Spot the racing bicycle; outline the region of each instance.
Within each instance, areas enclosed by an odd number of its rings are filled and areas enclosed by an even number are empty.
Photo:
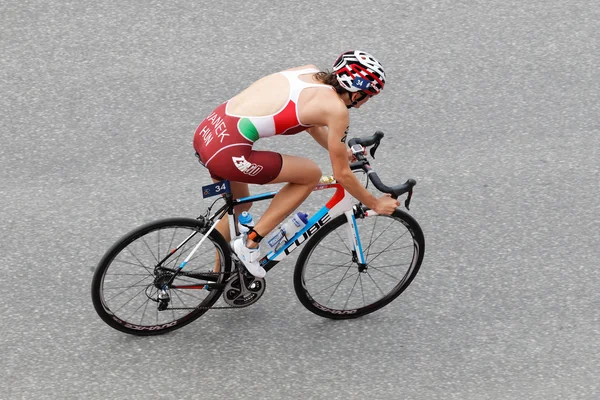
[[[210,310],[244,308],[257,302],[266,290],[266,280],[250,275],[233,251],[231,246],[215,228],[222,218],[228,217],[231,239],[239,235],[234,209],[236,205],[273,199],[277,190],[237,199],[233,198],[228,180],[202,187],[204,198],[217,197],[205,213],[196,218],[171,218],[154,221],[137,228],[121,238],[106,252],[94,272],[91,289],[93,304],[100,318],[116,330],[135,335],[153,335],[165,333],[183,327]],[[293,277],[294,290],[301,304],[316,315],[333,319],[347,319],[360,317],[380,309],[396,299],[413,281],[422,263],[425,247],[423,231],[414,218],[399,207],[390,215],[379,215],[354,199],[333,177],[324,177],[314,190],[336,190],[328,202],[310,218],[305,226],[281,246],[263,255],[259,263],[267,272],[306,242],[296,262]],[[407,194],[403,204],[408,210],[416,180],[410,179],[402,184],[389,187],[383,183],[369,163],[365,149],[369,146],[372,159],[384,135],[376,131],[373,136],[349,139],[348,144],[356,159],[350,166],[353,171],[366,173],[366,187],[371,181],[378,190],[395,198]],[[224,201],[224,205],[212,212],[218,201]]]

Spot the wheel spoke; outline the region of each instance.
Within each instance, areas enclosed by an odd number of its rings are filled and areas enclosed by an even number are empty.
[[[372,277],[370,273],[367,271],[366,273],[369,277],[373,283],[379,290],[384,297],[385,295],[385,293],[383,291],[375,281]]]
[[[319,294],[332,287],[335,286],[334,290],[330,296],[326,304],[327,305],[339,287],[340,284],[345,280],[351,278],[354,274],[347,276],[348,271],[352,267],[348,267],[347,271],[344,274],[341,280],[338,282],[331,285],[316,293],[317,294]]]
[[[205,280],[199,277],[186,275],[212,271],[217,257],[220,257],[221,270],[227,274],[230,270],[230,262],[229,250],[222,242],[218,232],[211,233],[208,237],[198,233],[203,226],[196,220],[180,218],[156,221],[154,226],[144,226],[131,233],[114,246],[115,250],[104,258],[94,277],[94,305],[97,311],[108,324],[120,330],[139,335],[156,334],[182,326],[203,314],[206,310],[197,306],[202,305],[211,306],[218,299],[222,289],[214,289],[211,293],[191,287]],[[170,276],[179,270],[180,263],[189,256],[199,242],[199,238],[208,238],[188,261],[186,271],[176,276],[174,285],[188,285],[188,287],[168,289],[171,297],[171,304],[163,312],[158,310],[158,297],[159,289],[154,284],[166,284]],[[130,325],[152,327],[152,329],[138,330]],[[221,276],[214,276],[215,282],[222,282]],[[161,260],[164,261],[158,269],[157,266]],[[173,251],[182,242],[182,247]],[[180,320],[180,324],[171,324]]]
[[[374,258],[368,261],[368,263],[370,263],[376,259],[382,254],[397,241],[403,237],[404,235],[404,234],[402,235],[396,239],[391,243],[383,250],[377,254]]]
[[[146,270],[150,276],[151,274],[152,276],[152,272],[150,268],[145,266],[138,260],[141,263],[139,264],[135,263],[118,259],[113,260],[116,262],[133,266],[140,267]],[[128,251],[130,251],[129,248]]]
[[[365,296],[364,291],[362,280],[362,278],[361,274],[359,274],[360,284],[362,296],[363,302],[363,307],[366,306]]]
[[[136,286],[144,280],[148,278],[146,277],[144,277],[144,278],[138,281],[126,288],[124,290],[117,294],[113,296],[109,299],[106,301],[109,301],[120,295],[125,292],[130,288]],[[148,285],[144,285],[144,287],[148,287]]]
[[[389,252],[394,251],[408,249],[412,248],[415,246],[412,244],[401,247],[392,249],[388,249],[381,251],[372,253],[378,255],[381,253]]]
[[[339,253],[346,254],[344,250],[349,250],[344,234],[348,221],[340,216],[336,218],[317,235],[312,243],[313,248],[300,260],[297,268],[301,268],[301,280],[295,281],[296,292],[308,309],[320,315],[332,318],[353,318],[376,310],[382,307],[404,290],[407,282],[419,270],[414,264],[420,248],[415,243],[422,245],[422,234],[419,227],[411,217],[400,211],[390,217],[380,215],[356,219],[356,224],[364,246],[363,251],[367,261],[366,270],[362,268],[354,258],[345,262]]]
[[[336,286],[336,287],[328,300],[325,305],[327,305],[329,301],[333,296],[337,290],[340,284],[344,281],[351,278],[355,275],[359,273],[357,272],[353,273],[353,274],[346,276],[338,282],[333,284],[322,290],[316,293],[317,294],[319,294],[330,288],[334,286]]]
[[[161,231],[160,228],[157,232],[157,239],[158,243],[157,250],[157,259],[159,260],[161,259],[160,254],[160,247],[161,249],[160,242],[160,235]],[[167,250],[168,252],[168,249]]]
[[[350,254],[352,253],[351,249],[346,244],[344,240],[341,236],[337,229],[334,231],[340,240],[341,243],[343,243],[347,250]],[[342,253],[344,253],[340,251],[335,249],[328,249],[330,250]],[[344,254],[346,254],[345,252]]]
[[[330,272],[334,271],[340,268],[348,268],[350,267],[342,266],[336,266],[331,269],[321,273],[318,275],[314,276],[309,279],[306,279],[307,282],[315,279]]]
[[[373,242],[373,234],[374,236],[376,226],[379,219],[376,216],[375,220],[369,241],[369,245],[367,246],[365,259],[368,259],[371,246]]]
[[[143,320],[147,310],[148,305],[150,302],[148,301],[144,303],[146,304],[145,305],[144,310],[140,319],[140,321],[139,325],[143,325]]]
[[[387,268],[403,266],[409,266],[412,264],[410,263],[402,263],[390,265],[378,266],[374,266],[369,263],[369,267],[372,268]]]
[[[349,251],[345,252],[338,250],[334,248],[326,247],[328,246],[323,246],[324,249],[330,251],[330,252],[334,252],[342,254],[346,256],[350,256],[352,253],[352,251],[344,244],[348,250]]]
[[[350,298],[353,292],[355,287],[356,287],[356,284],[360,278],[360,274],[359,272],[353,286],[352,287],[344,305],[344,310],[347,309],[347,305]]]
[[[128,289],[136,287],[148,287],[148,284],[133,284],[135,285],[123,286],[114,286],[106,287],[105,285],[105,290],[124,289]]]
[[[339,286],[339,284],[344,280],[354,275],[347,276],[349,277],[344,278],[338,282],[332,284],[315,293],[314,292],[315,296],[319,294],[320,294],[336,285]]]
[[[153,274],[150,267],[146,267],[142,261],[135,255],[129,247],[127,247],[126,250],[138,261],[139,265],[140,266],[146,270],[149,274]]]
[[[141,267],[145,269],[148,268],[141,264],[135,263],[134,263],[130,261],[121,260],[119,259],[115,259],[114,262],[116,262],[130,265],[132,266]]]
[[[141,237],[142,241],[147,248],[148,250],[155,260],[158,265],[159,261],[159,260],[154,253],[147,243],[144,237]]]
[[[141,309],[141,308],[146,306],[146,308],[148,304],[151,300],[150,299],[146,299],[146,301],[142,302],[142,304],[135,309],[126,319],[128,319],[132,317],[135,313]]]
[[[311,265],[331,266],[333,265],[330,263],[311,263]],[[345,267],[347,263],[348,264],[352,262],[353,261],[349,261],[345,263],[340,265],[335,265],[333,266],[340,267]]]
[[[400,281],[400,279],[384,271],[379,270],[379,268],[371,266],[368,268],[371,270],[375,270],[392,278],[398,281]]]
[[[119,311],[128,304],[132,301],[142,293],[145,292],[146,289],[142,289],[134,296],[120,307],[118,309],[114,310],[114,313],[116,313]],[[148,298],[147,300],[149,300]]]
[[[392,219],[391,219],[390,223],[375,239],[371,241],[366,251],[368,251],[373,243],[377,242],[380,237],[384,234],[393,223],[396,220]],[[377,220],[378,216],[375,216],[376,220]]]

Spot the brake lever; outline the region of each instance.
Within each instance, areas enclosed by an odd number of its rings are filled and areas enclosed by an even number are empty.
[[[378,141],[377,143],[373,145],[370,149],[370,154],[373,159],[375,159],[375,153],[380,143]]]
[[[370,154],[373,159],[375,159],[375,153],[377,149],[380,144],[381,139],[384,137],[384,133],[380,131],[376,131],[374,135],[376,139],[374,144],[370,149]]]
[[[405,201],[405,206],[407,210],[410,210],[409,207],[413,192],[412,188],[411,190],[408,191],[408,195]]]

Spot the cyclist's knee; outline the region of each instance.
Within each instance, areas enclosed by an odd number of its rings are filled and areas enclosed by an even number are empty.
[[[316,186],[319,182],[323,174],[320,168],[315,164],[315,168],[316,167],[311,173],[311,185]]]
[[[306,185],[315,186],[318,184],[322,175],[322,171],[316,163],[311,161],[307,162],[303,169],[303,178],[301,183]]]

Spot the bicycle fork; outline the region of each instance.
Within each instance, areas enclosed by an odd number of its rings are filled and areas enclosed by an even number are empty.
[[[353,210],[344,211],[348,222],[347,227],[347,233],[349,242],[352,246],[352,256],[353,262],[357,263],[359,272],[363,272],[366,268],[367,264],[365,255],[364,254],[361,242],[360,237],[356,223],[355,215]]]

